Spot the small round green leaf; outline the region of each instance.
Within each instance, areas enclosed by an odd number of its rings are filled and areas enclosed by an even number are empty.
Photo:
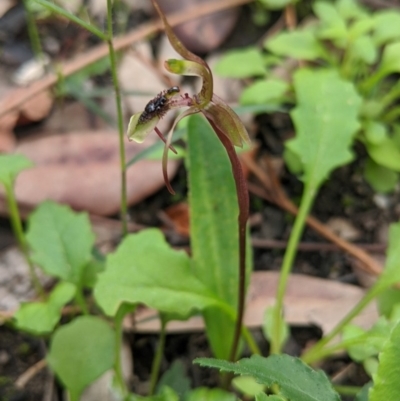
[[[244,105],[251,104],[263,104],[268,102],[279,101],[288,89],[290,84],[282,80],[273,78],[269,79],[257,81],[245,89],[242,93],[240,97],[240,103]]]
[[[94,244],[94,235],[92,231],[88,215],[85,213],[77,213],[71,210],[68,206],[60,205],[50,201],[42,203],[30,216],[28,225],[27,240],[33,252],[32,259],[48,274],[76,284],[80,284],[85,266],[91,259],[91,251]]]
[[[18,154],[0,154],[0,182],[4,185],[11,187],[16,177],[20,172],[33,166],[33,163],[29,159],[22,155]]]
[[[256,76],[262,76],[266,73],[264,60],[260,50],[254,47],[249,47],[249,48],[234,50],[227,52],[215,66],[215,73],[221,76],[236,78],[244,78]]]
[[[398,173],[392,170],[380,165],[369,159],[366,164],[364,174],[366,180],[372,187],[376,191],[383,193],[392,192],[395,188],[399,178]]]
[[[70,393],[71,401],[78,401],[83,390],[106,371],[112,368],[115,356],[115,336],[113,331],[108,324],[99,318],[92,316],[83,316],[77,318],[70,323],[59,328],[55,333],[52,339],[49,353],[47,359],[50,366],[64,384]]]

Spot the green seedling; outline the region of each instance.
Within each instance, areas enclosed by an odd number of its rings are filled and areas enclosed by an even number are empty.
[[[398,123],[400,90],[400,85],[392,76],[400,71],[400,12],[396,9],[386,9],[372,13],[353,0],[339,0],[335,2],[318,1],[312,4],[316,19],[289,31],[283,31],[267,39],[263,44],[268,53],[262,53],[255,47],[229,52],[216,68],[217,73],[227,76],[246,78],[255,77],[254,83],[244,90],[240,99],[243,104],[260,103],[290,107],[298,103],[298,95],[294,81],[290,79],[286,81],[276,75],[275,71],[284,69],[291,77],[293,68],[301,69],[305,66],[316,73],[321,69],[329,68],[336,71],[339,76],[353,84],[362,100],[362,105],[359,111],[361,125],[353,137],[363,143],[370,157],[365,166],[364,176],[376,191],[385,192],[393,190],[398,181],[398,174],[400,170],[400,127]],[[298,61],[297,68],[288,63],[288,57]],[[292,165],[289,158],[285,157],[290,169]],[[249,56],[252,62],[247,62]]]

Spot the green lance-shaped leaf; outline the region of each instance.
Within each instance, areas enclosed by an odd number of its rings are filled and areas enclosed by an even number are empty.
[[[70,323],[59,328],[55,333],[52,339],[49,353],[47,359],[50,366],[70,392],[71,401],[78,401],[81,394],[84,389],[106,371],[112,368],[115,356],[115,334],[108,324],[99,318],[92,316],[83,316],[75,319]]]
[[[4,154],[0,156],[0,182],[7,187],[11,188],[16,177],[20,172],[33,166],[33,163],[23,155],[15,154]]]
[[[73,299],[76,291],[75,285],[65,282],[61,282],[55,287],[50,296],[45,302],[31,302],[22,304],[20,308],[14,316],[17,328],[38,335],[49,333],[54,329],[61,317],[61,311],[64,305]]]
[[[294,75],[294,84],[297,100],[297,106],[291,113],[296,129],[296,137],[286,143],[289,149],[298,155],[303,165],[304,181],[314,190],[327,178],[333,169],[348,162],[353,158],[350,148],[356,131],[360,125],[357,117],[362,103],[352,83],[342,80],[336,71],[328,70],[317,71],[308,69],[301,69]]]
[[[238,264],[238,208],[234,181],[232,176],[230,163],[225,151],[214,132],[204,118],[198,115],[189,118],[188,129],[188,142],[187,161],[189,173],[189,191],[191,238],[191,243],[193,259],[193,271],[206,287],[220,299],[235,308],[237,300],[238,274],[237,268]],[[216,309],[204,311],[207,334],[213,351],[216,356],[222,358],[227,358],[231,347],[234,322],[226,313]]]
[[[185,316],[195,309],[200,310],[219,303],[215,296],[191,273],[189,256],[184,252],[173,250],[165,240],[162,233],[156,229],[149,229],[136,234],[127,236],[115,252],[107,257],[106,270],[99,275],[95,290],[95,298],[106,314],[113,316],[123,302],[134,304],[143,303],[162,312],[174,313]]]
[[[332,386],[324,372],[314,370],[297,358],[292,357],[288,355],[272,355],[266,358],[254,354],[251,358],[244,358],[235,363],[220,360],[204,358],[199,358],[194,361],[202,366],[217,368],[222,371],[229,372],[240,375],[253,376],[259,383],[269,387],[276,384],[279,386],[279,395],[281,395],[289,400],[304,401],[340,401],[339,395],[333,390]]]
[[[379,356],[379,365],[377,374],[373,378],[374,384],[369,393],[369,401],[397,400],[399,398],[400,390],[400,366],[399,362],[400,358],[400,321],[392,331],[390,337]]]
[[[85,213],[76,213],[66,206],[47,201],[41,204],[30,216],[28,224],[27,240],[32,251],[32,259],[36,263],[48,274],[57,277],[75,284],[80,285],[85,266],[91,259],[91,251],[94,244],[95,237],[92,231],[88,215]]]

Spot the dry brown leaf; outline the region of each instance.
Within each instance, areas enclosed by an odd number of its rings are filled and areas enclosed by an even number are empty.
[[[77,210],[86,210],[94,214],[103,215],[109,215],[118,213],[120,206],[120,175],[118,134],[109,131],[97,132],[88,131],[72,133],[41,138],[22,142],[17,148],[16,152],[24,154],[35,163],[35,167],[20,174],[16,182],[16,192],[17,200],[28,205],[35,205],[47,199],[70,205]],[[164,185],[161,166],[161,162],[155,161],[142,160],[129,168],[127,180],[128,200],[130,205],[137,203],[156,191]],[[126,141],[127,161],[147,146]],[[173,177],[177,169],[178,162],[171,160],[169,164],[169,177]]]
[[[356,286],[309,276],[293,274],[289,279],[285,300],[285,319],[290,325],[302,326],[315,325],[321,328],[324,333],[328,332],[351,310],[364,294],[364,290]],[[247,327],[260,327],[263,323],[263,319],[266,308],[274,304],[279,276],[279,272],[254,272],[251,277],[244,322]],[[157,313],[151,309],[143,308],[138,311],[135,316],[135,330],[141,332],[156,332],[160,330],[160,325]],[[186,332],[204,330],[204,325],[201,317],[195,317],[185,322],[177,321],[170,322],[167,327],[168,332]],[[379,317],[375,303],[371,303],[354,319],[354,323],[366,329],[370,328]],[[126,320],[126,327],[133,330],[133,325]]]
[[[169,207],[165,210],[165,213],[168,217],[172,223],[175,231],[184,236],[189,237],[190,233],[189,220],[189,207],[187,203],[182,202],[173,205]]]

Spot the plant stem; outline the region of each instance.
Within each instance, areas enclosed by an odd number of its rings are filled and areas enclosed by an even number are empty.
[[[338,334],[342,331],[342,329],[368,305],[385,287],[383,287],[377,282],[363,297],[353,309],[344,317],[328,335],[324,337],[319,341],[304,354],[301,358],[304,362],[309,363],[314,362],[319,359],[324,353],[323,347],[327,344]]]
[[[26,14],[27,25],[28,29],[29,36],[32,48],[34,54],[37,59],[40,59],[42,54],[42,49],[39,35],[36,23],[30,7],[29,2],[28,0],[23,0]]]
[[[247,185],[240,162],[233,145],[229,138],[209,119],[210,123],[226,150],[231,163],[233,176],[235,181],[239,209],[238,220],[239,263],[238,297],[236,322],[234,332],[232,345],[229,360],[234,362],[236,359],[240,337],[242,330],[242,324],[244,312],[245,302],[246,274],[246,228],[249,212],[249,201]]]
[[[83,289],[80,285],[77,289],[75,296],[75,300],[77,304],[81,309],[84,315],[89,315],[89,311],[86,303],[85,298],[83,294]]]
[[[36,274],[35,270],[34,265],[30,257],[27,243],[24,231],[23,231],[21,219],[15,197],[14,191],[12,186],[5,184],[6,198],[11,221],[12,228],[20,248],[29,267],[30,274],[32,282],[36,292],[41,298],[45,299],[45,292]]]
[[[161,322],[161,328],[160,335],[157,348],[156,353],[153,360],[151,371],[149,395],[154,395],[155,390],[157,382],[159,375],[162,359],[165,347],[166,331],[166,318],[165,320],[162,315],[160,316]]]
[[[122,304],[119,308],[116,315],[114,319],[115,333],[115,358],[114,365],[115,379],[118,385],[124,400],[129,392],[126,385],[123,375],[122,369],[121,358],[122,345],[123,337],[123,320],[126,314],[132,311],[134,307],[132,305]]]
[[[343,395],[355,396],[361,391],[362,387],[352,386],[334,385],[333,384],[334,389],[339,393]]]
[[[60,7],[46,0],[34,0],[37,4],[41,5],[50,11],[55,13],[75,23],[99,38],[104,41],[108,41],[108,38],[101,30],[94,26],[77,17],[71,13]]]
[[[291,270],[296,253],[297,247],[305,226],[305,222],[314,199],[316,191],[315,189],[306,184],[298,213],[295,220],[284,256],[278,286],[276,298],[276,304],[274,310],[274,329],[271,338],[271,353],[280,353],[281,347],[280,341],[282,329],[282,321],[284,297],[286,290],[288,278]]]
[[[113,84],[114,88],[117,111],[118,128],[119,138],[120,165],[121,173],[121,212],[122,230],[124,237],[128,232],[127,198],[126,168],[124,137],[124,126],[122,109],[121,98],[121,93],[117,74],[116,57],[113,42],[112,8],[112,0],[107,0],[107,39]]]
[[[254,338],[248,328],[244,326],[242,326],[242,335],[246,341],[249,348],[252,354],[254,354],[261,355],[261,351],[258,346],[254,339]]]

